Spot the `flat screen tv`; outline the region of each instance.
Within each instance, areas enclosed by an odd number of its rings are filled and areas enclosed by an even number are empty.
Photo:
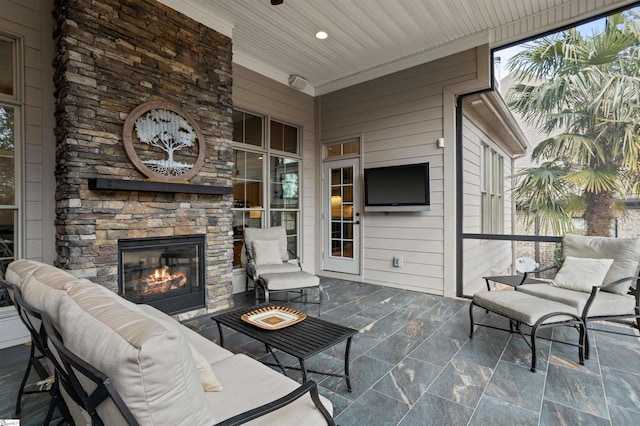
[[[365,199],[364,211],[393,212],[425,211],[430,209],[430,194],[429,163],[414,164],[364,169]]]

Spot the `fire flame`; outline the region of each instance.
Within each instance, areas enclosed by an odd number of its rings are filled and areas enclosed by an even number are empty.
[[[157,293],[159,292],[164,293],[172,289],[182,287],[186,284],[187,280],[186,274],[181,271],[171,274],[169,266],[165,265],[162,267],[157,269],[145,279],[148,286],[148,293]]]

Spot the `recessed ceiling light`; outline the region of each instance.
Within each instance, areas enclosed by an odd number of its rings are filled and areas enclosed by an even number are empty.
[[[316,38],[322,40],[326,39],[328,36],[328,34],[324,31],[318,31],[315,35]]]

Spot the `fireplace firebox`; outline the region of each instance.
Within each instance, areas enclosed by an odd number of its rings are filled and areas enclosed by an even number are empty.
[[[134,303],[148,304],[168,314],[174,314],[205,307],[205,235],[191,235],[187,236],[159,237],[118,240],[118,274],[119,294]]]

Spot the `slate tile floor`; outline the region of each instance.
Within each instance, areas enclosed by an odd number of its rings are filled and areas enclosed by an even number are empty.
[[[472,340],[468,339],[468,301],[440,297],[374,285],[322,278],[325,293],[322,318],[361,330],[353,340],[351,362],[353,393],[348,393],[343,379],[315,374],[309,375],[319,383],[321,393],[333,402],[337,423],[342,426],[381,425],[637,425],[640,414],[640,339],[592,332],[592,355],[583,367],[577,363],[577,348],[542,340],[538,349],[538,372],[530,373],[530,351],[521,337],[483,327],[478,328]],[[28,354],[28,346],[20,346],[0,351],[0,419],[12,417],[16,391]],[[269,362],[262,344],[225,328],[226,347]],[[341,371],[343,367],[344,343],[309,360],[309,369]],[[40,424],[44,415],[47,400],[41,396],[26,396],[22,425]],[[218,339],[218,330],[207,316],[188,321],[188,325],[210,339]],[[479,310],[473,315],[485,323],[506,325],[503,319]],[[575,330],[561,328],[554,331],[554,338],[576,338]],[[317,316],[317,305],[290,304],[294,308]],[[251,300],[243,295],[235,295],[236,306],[252,304]],[[296,359],[280,354],[283,361],[293,363]],[[299,379],[299,372],[291,370],[288,374]]]

